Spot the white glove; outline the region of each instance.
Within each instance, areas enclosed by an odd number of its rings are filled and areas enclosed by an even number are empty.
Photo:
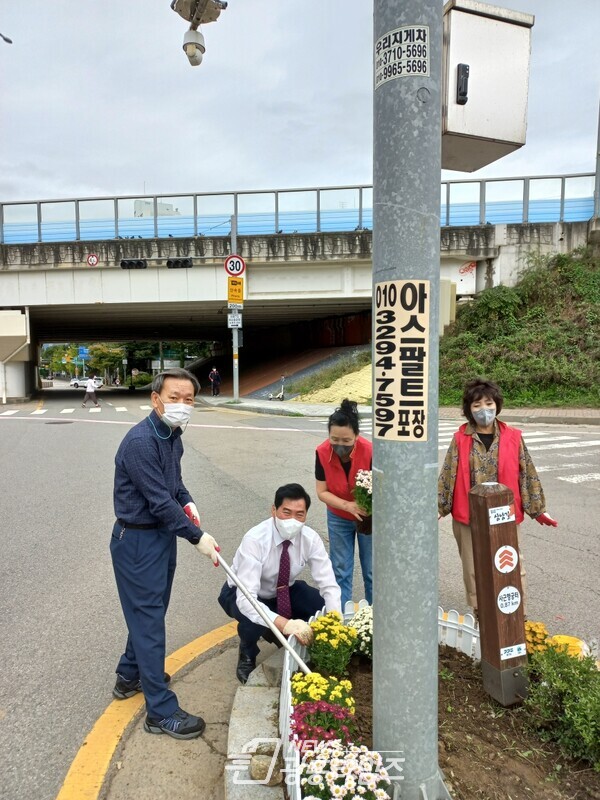
[[[198,544],[194,545],[201,554],[210,558],[215,567],[219,565],[217,556],[217,552],[220,552],[220,548],[214,538],[208,533],[204,532]]]
[[[294,619],[290,619],[286,624],[283,630],[284,635],[290,636],[294,634],[300,643],[306,646],[311,645],[313,638],[313,632],[309,624],[302,620]]]
[[[198,527],[200,527],[200,522],[199,513],[197,507],[194,502],[190,502],[183,507],[184,512],[193,523]]]

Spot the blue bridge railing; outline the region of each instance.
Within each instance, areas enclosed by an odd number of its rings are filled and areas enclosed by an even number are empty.
[[[142,239],[229,235],[232,215],[236,215],[239,235],[339,232],[373,229],[373,192],[371,186],[360,186],[181,195],[148,195],[0,203],[0,243],[9,244],[86,241],[138,238]],[[574,222],[589,220],[593,214],[594,173],[582,174],[441,182],[440,225],[457,226],[510,223]]]

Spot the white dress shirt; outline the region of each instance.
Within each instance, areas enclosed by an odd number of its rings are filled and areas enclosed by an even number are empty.
[[[96,386],[94,381],[92,377],[87,380],[86,387],[86,393],[94,393],[96,390]]]
[[[279,568],[283,540],[274,524],[274,519],[270,517],[253,528],[245,534],[232,562],[232,569],[273,622],[278,615],[261,602],[258,598],[268,599],[276,597]],[[337,610],[341,613],[341,591],[335,580],[332,565],[321,538],[318,533],[305,524],[301,531],[292,541],[288,551],[290,558],[290,587],[306,565],[309,567],[313,579],[324,601],[327,611]],[[264,626],[265,622],[255,610],[239,588],[236,597],[237,606],[244,616],[256,623]],[[234,582],[228,577],[228,585],[235,586]]]

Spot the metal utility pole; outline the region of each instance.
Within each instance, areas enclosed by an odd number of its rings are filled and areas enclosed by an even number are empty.
[[[234,327],[232,331],[233,369],[233,397],[234,401],[239,401],[239,347],[238,328]],[[231,251],[232,255],[237,254],[237,214],[231,215]]]
[[[438,0],[374,0],[374,215],[373,236],[374,578],[374,748],[385,754],[384,759],[403,758],[401,779],[393,785],[402,800],[435,800],[449,796],[438,774],[437,672],[438,540],[437,509],[438,342],[440,250],[442,3]]]
[[[598,135],[597,143],[596,166],[594,198],[594,218],[596,219],[600,218],[600,103],[599,106]]]

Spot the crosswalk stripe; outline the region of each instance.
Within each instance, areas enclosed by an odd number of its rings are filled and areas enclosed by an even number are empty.
[[[94,407],[89,409],[89,413],[99,413],[101,412],[101,408],[98,408]]]
[[[568,476],[558,476],[558,480],[569,482],[575,484],[591,481],[596,481],[600,480],[600,473],[589,473],[587,474],[583,474]]]
[[[567,469],[579,469],[585,467],[592,467],[596,466],[595,464],[586,462],[577,462],[575,463],[566,463],[558,465],[553,465],[537,466],[536,469],[538,473],[541,473],[555,471],[561,471]]]
[[[128,408],[120,406],[122,407],[115,407],[115,411],[120,412],[126,412]]]
[[[39,409],[32,412],[31,411],[31,415],[41,415],[46,413],[47,411],[47,409]]]
[[[138,407],[142,410],[151,410],[152,407],[148,405],[141,405]]]
[[[529,451],[540,451],[556,449],[562,449],[580,447],[591,447],[600,445],[600,440],[595,440],[593,441],[581,441],[553,444],[546,444],[539,446],[534,445],[528,448]]]
[[[61,414],[69,414],[74,412],[74,408],[67,408],[60,411]]]
[[[19,411],[17,410],[8,410],[6,411],[2,412],[1,411],[0,416],[10,416],[19,413]]]

